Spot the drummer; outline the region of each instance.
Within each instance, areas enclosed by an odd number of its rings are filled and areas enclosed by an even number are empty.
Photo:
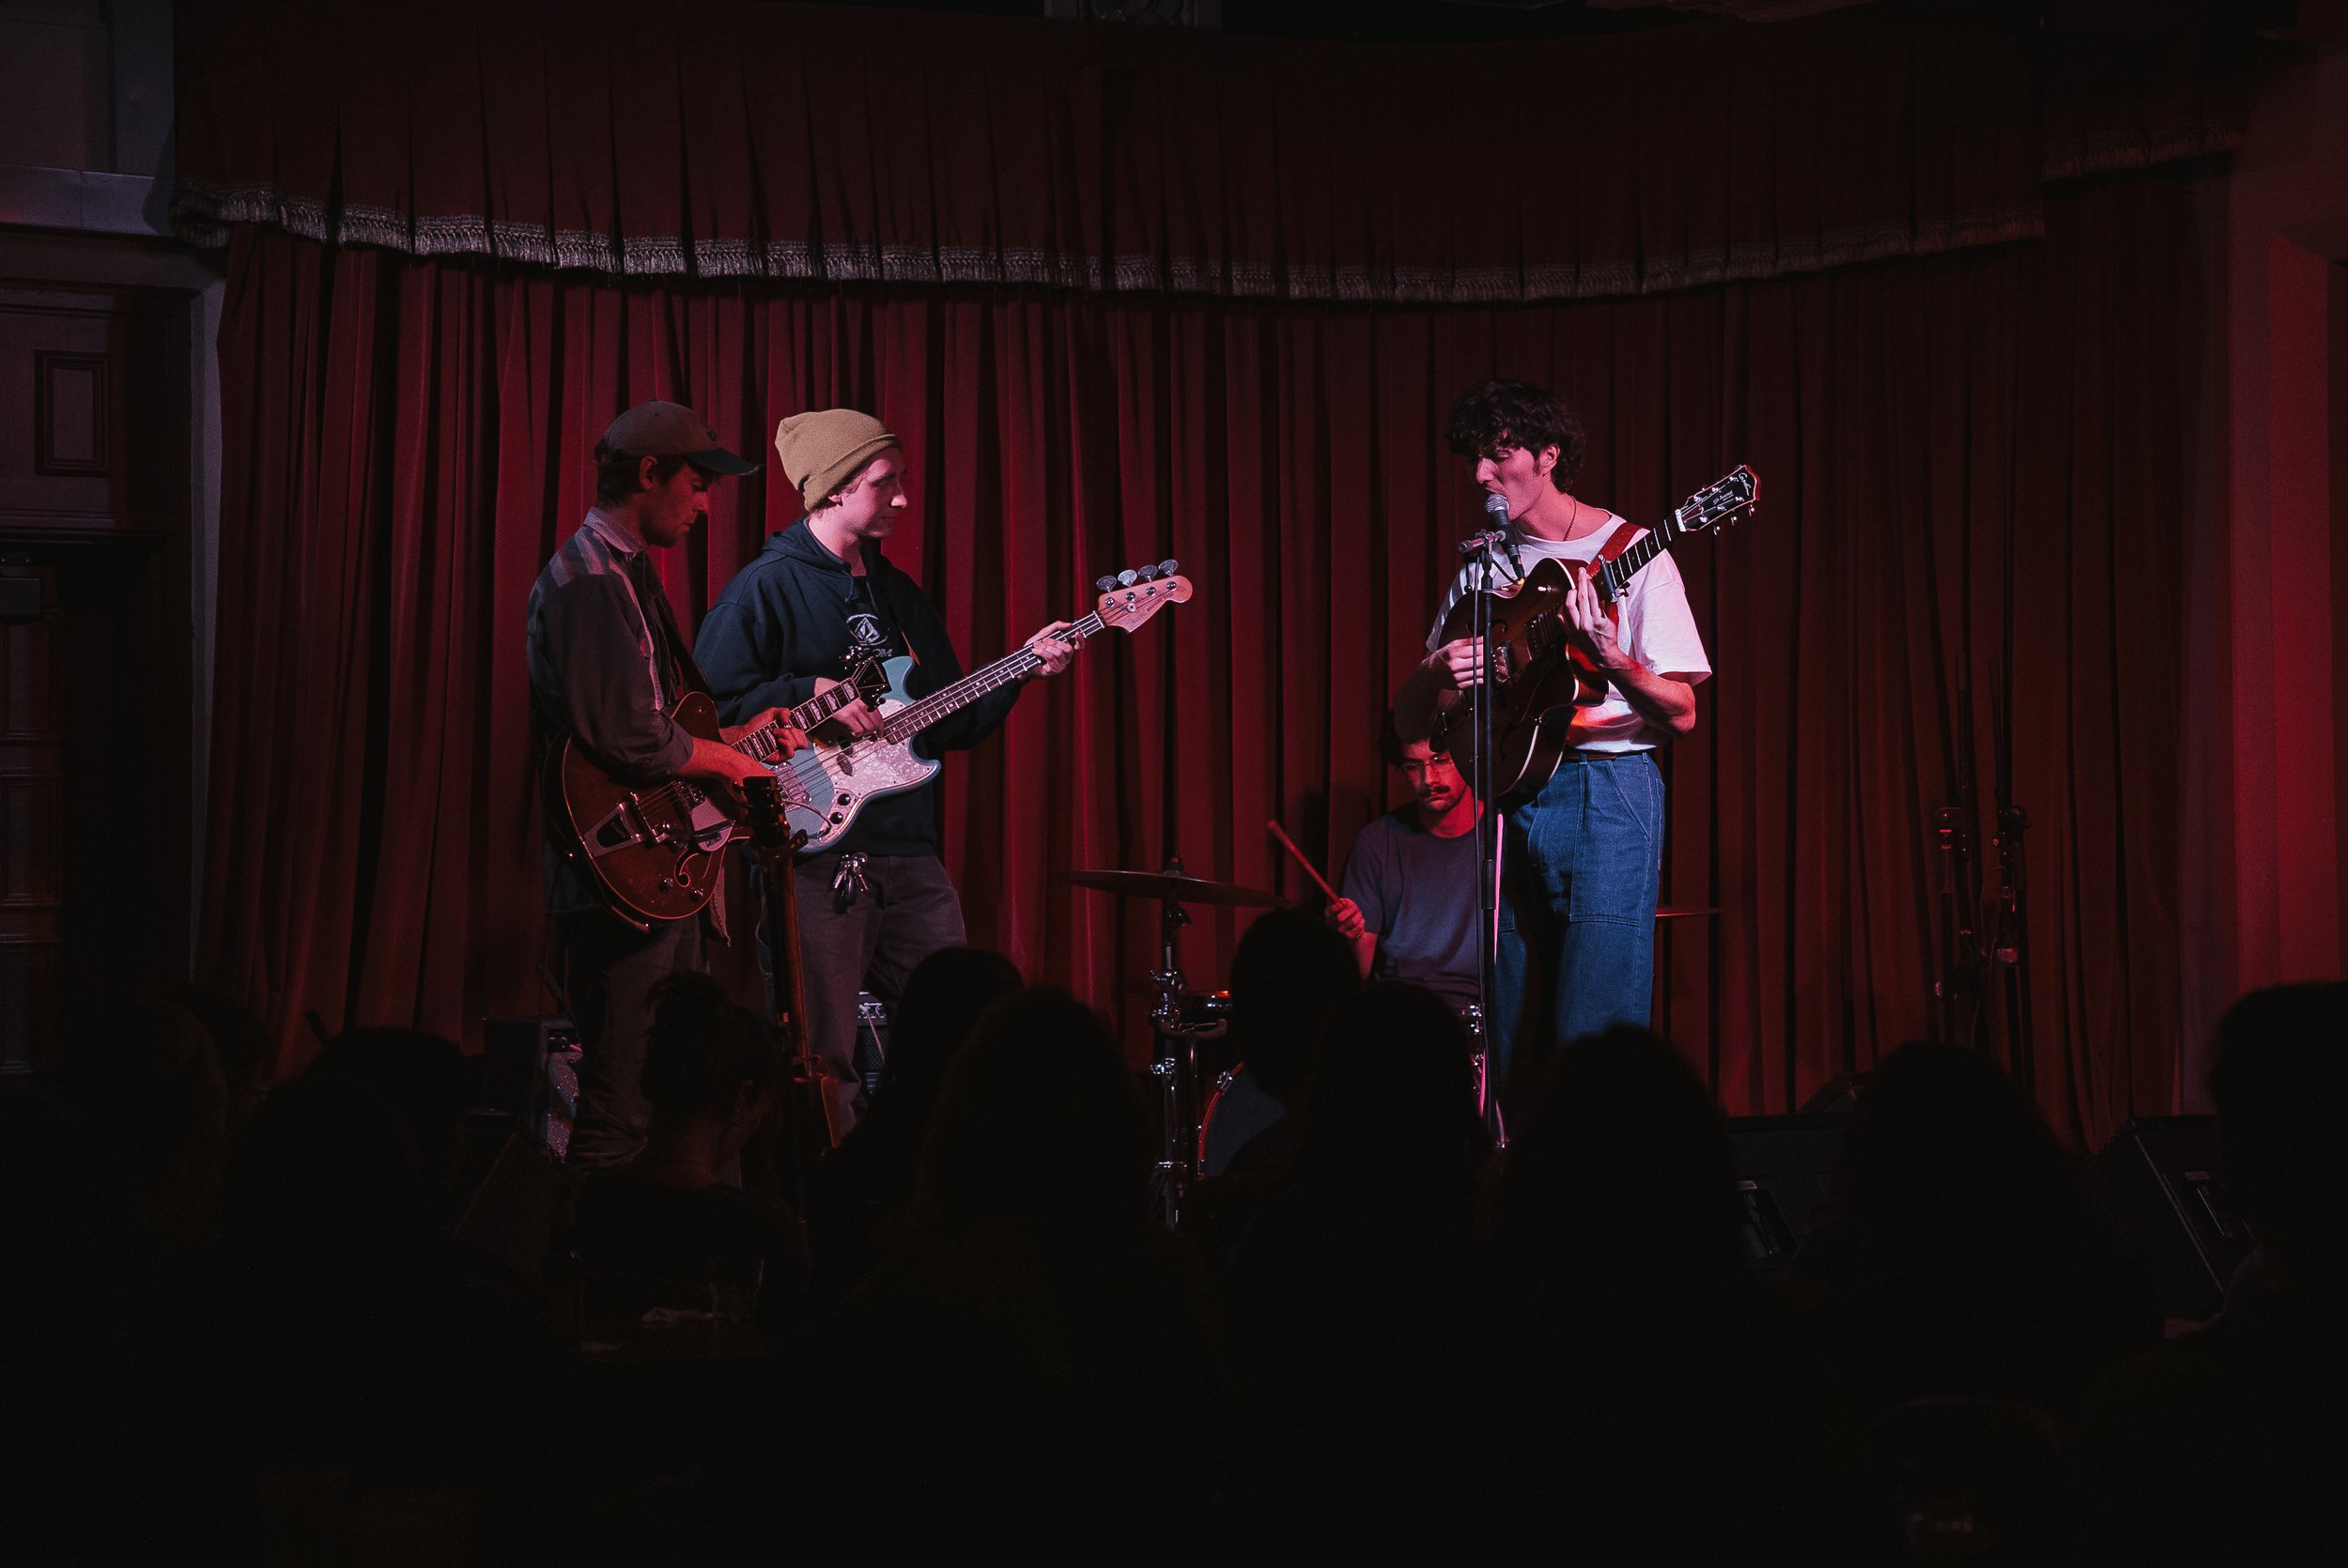
[[[1481,807],[1449,756],[1425,741],[1401,743],[1390,715],[1378,738],[1382,756],[1412,790],[1409,800],[1367,825],[1357,837],[1341,880],[1340,894],[1324,911],[1329,925],[1351,943],[1363,976],[1415,982],[1436,992],[1460,1012],[1480,1003],[1477,949],[1478,822]]]

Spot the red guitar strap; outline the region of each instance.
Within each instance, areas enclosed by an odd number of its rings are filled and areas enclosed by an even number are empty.
[[[1630,545],[1641,530],[1639,525],[1625,520],[1610,536],[1595,559],[1598,561],[1611,561],[1624,552]]]

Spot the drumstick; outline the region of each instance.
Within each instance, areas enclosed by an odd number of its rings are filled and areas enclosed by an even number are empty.
[[[1322,876],[1285,831],[1277,819],[1267,822],[1267,827],[1321,891],[1329,901],[1336,902],[1340,896]]]

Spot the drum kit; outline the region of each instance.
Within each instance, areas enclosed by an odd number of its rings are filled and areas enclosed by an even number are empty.
[[[1086,868],[1062,873],[1069,884],[1116,897],[1154,900],[1159,906],[1160,956],[1146,979],[1154,998],[1150,1016],[1155,1041],[1149,1071],[1159,1107],[1162,1138],[1153,1180],[1153,1205],[1169,1227],[1178,1222],[1183,1194],[1191,1184],[1221,1170],[1240,1144],[1276,1118],[1274,1103],[1253,1087],[1242,1063],[1232,1063],[1209,1079],[1202,1045],[1221,1038],[1229,1026],[1230,1000],[1228,992],[1193,991],[1179,963],[1179,935],[1193,907],[1268,908],[1288,900],[1264,889],[1193,876],[1176,855],[1158,872]],[[1480,1008],[1471,1006],[1461,1012],[1475,1055],[1477,1100],[1496,1124],[1498,1110],[1490,1091],[1484,1023]],[[1660,920],[1718,915],[1717,909],[1666,906],[1656,913]],[[1313,881],[1333,897],[1335,893],[1306,861]]]
[[[1201,1174],[1202,1133],[1210,1115],[1209,1095],[1202,1092],[1201,1043],[1219,1038],[1228,1030],[1229,1000],[1227,992],[1207,993],[1190,991],[1178,956],[1179,932],[1191,920],[1187,907],[1273,907],[1286,901],[1269,891],[1189,875],[1175,855],[1160,872],[1079,869],[1063,874],[1074,884],[1120,897],[1157,900],[1159,906],[1160,961],[1147,977],[1155,997],[1150,1016],[1155,1039],[1150,1073],[1159,1104],[1162,1139],[1153,1179],[1153,1204],[1168,1226],[1178,1222],[1182,1193]],[[1229,1072],[1218,1082],[1217,1092],[1228,1088]]]

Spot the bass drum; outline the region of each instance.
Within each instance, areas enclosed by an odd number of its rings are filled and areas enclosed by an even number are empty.
[[[1282,1103],[1261,1088],[1244,1062],[1219,1075],[1204,1107],[1198,1141],[1197,1158],[1200,1174],[1209,1178],[1221,1175],[1245,1145],[1278,1122],[1286,1113]]]

